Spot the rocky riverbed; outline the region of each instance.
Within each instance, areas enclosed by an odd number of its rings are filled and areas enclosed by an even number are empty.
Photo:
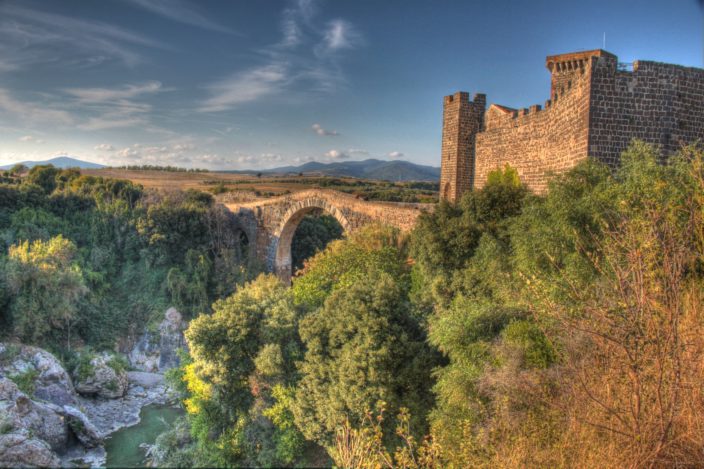
[[[22,345],[0,344],[0,466],[45,466],[49,467],[104,466],[106,456],[103,444],[106,437],[117,430],[138,423],[141,409],[150,404],[165,404],[177,400],[166,384],[162,374],[135,371],[118,373],[118,378],[99,368],[106,360],[100,358],[92,360],[96,368],[85,380],[92,380],[94,388],[87,396],[78,393],[71,377],[52,354],[39,348]],[[109,392],[102,392],[102,386],[107,386]],[[106,377],[102,382],[97,376]],[[120,397],[109,398],[104,395]]]
[[[174,403],[178,398],[166,384],[162,374],[143,372],[128,372],[128,389],[124,397],[116,399],[86,398],[79,397],[80,408],[90,421],[94,424],[103,440],[113,433],[125,427],[129,427],[139,423],[141,409],[149,405],[156,404],[164,405]],[[78,444],[61,456],[62,466],[79,466],[104,467],[106,463],[106,453],[103,445],[96,448],[88,448]]]
[[[40,348],[21,344],[0,343],[0,467],[40,467],[105,466],[106,455],[103,443],[106,437],[122,428],[133,426],[139,422],[141,408],[151,405],[163,405],[175,402],[177,398],[164,381],[163,372],[178,365],[178,349],[185,347],[183,332],[186,325],[176,308],[168,308],[162,321],[152,332],[146,331],[135,341],[122,344],[123,355],[104,352],[98,354],[85,350],[77,355],[77,364],[72,366],[71,375],[52,354]],[[129,367],[140,371],[127,371]]]

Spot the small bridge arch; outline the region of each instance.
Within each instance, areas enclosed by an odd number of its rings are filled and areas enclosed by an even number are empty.
[[[346,217],[333,205],[325,199],[313,198],[297,201],[282,215],[280,225],[274,232],[275,245],[271,247],[275,249],[274,262],[274,272],[285,281],[289,281],[292,274],[292,256],[291,251],[292,241],[297,228],[302,219],[307,215],[315,212],[321,210],[334,217],[340,223],[344,233],[350,232],[350,224]]]
[[[264,263],[267,271],[276,273],[284,282],[290,282],[292,274],[291,243],[296,230],[300,222],[306,215],[318,210],[322,210],[336,218],[346,234],[350,233],[368,224],[376,222],[397,227],[402,231],[409,231],[415,224],[417,217],[424,211],[433,210],[433,204],[401,203],[366,201],[349,194],[327,189],[312,189],[277,197],[250,202],[225,204],[235,215],[248,234],[252,233],[254,237],[249,237],[250,245],[256,239],[254,248],[258,259]]]

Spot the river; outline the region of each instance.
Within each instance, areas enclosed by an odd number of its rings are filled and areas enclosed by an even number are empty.
[[[106,467],[144,467],[145,450],[139,446],[144,443],[153,445],[158,435],[168,430],[176,419],[184,413],[182,409],[169,406],[153,404],[142,408],[140,414],[140,422],[135,425],[123,428],[110,435],[105,442],[105,447],[107,455]]]

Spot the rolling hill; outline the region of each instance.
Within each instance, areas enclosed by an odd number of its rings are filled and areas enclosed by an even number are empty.
[[[60,156],[52,159],[41,161],[25,161],[2,166],[0,166],[0,170],[7,170],[18,164],[22,164],[30,168],[41,165],[46,165],[50,164],[57,168],[65,169],[66,168],[95,169],[103,168],[105,166],[95,163],[89,162],[66,156]]]
[[[374,159],[368,159],[361,161],[337,162],[329,163],[311,162],[298,166],[288,166],[259,171],[231,171],[234,172],[252,174],[259,172],[267,174],[295,174],[302,173],[307,176],[316,175],[324,176],[347,177],[394,181],[438,181],[440,174],[440,168],[428,166],[419,165],[405,161],[386,161]]]

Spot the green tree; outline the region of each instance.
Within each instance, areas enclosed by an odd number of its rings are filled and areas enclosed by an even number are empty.
[[[23,183],[30,184],[34,184],[42,188],[46,194],[51,194],[57,186],[57,177],[61,172],[61,170],[51,165],[38,165],[31,168]]]
[[[296,303],[311,311],[321,306],[327,297],[335,290],[348,288],[368,277],[371,272],[386,272],[404,284],[408,283],[408,270],[406,264],[406,253],[405,242],[396,229],[380,225],[370,225],[359,231],[351,234],[348,239],[331,242],[325,250],[320,252],[310,259],[305,268],[299,272],[293,283],[292,290]]]
[[[333,444],[335,430],[348,419],[356,424],[361,422],[367,411],[375,407],[377,401],[383,401],[395,414],[402,406],[411,409],[415,419],[411,425],[416,435],[424,430],[424,417],[431,405],[430,388],[430,371],[434,363],[434,356],[426,344],[423,332],[410,313],[407,297],[407,287],[387,273],[372,271],[351,286],[334,291],[322,307],[304,318],[299,329],[306,348],[305,358],[300,365],[302,377],[297,389],[294,413],[298,426],[307,438],[329,447]]]
[[[10,247],[7,269],[7,281],[13,296],[10,308],[12,325],[14,333],[23,340],[34,343],[47,343],[57,330],[63,332],[66,346],[70,349],[72,327],[77,315],[79,302],[87,292],[80,268],[75,262],[76,248],[73,243],[59,235],[47,241],[38,240],[30,243],[26,241]]]
[[[11,169],[8,171],[10,175],[17,176],[22,174],[28,171],[28,167],[25,165],[20,163],[16,163],[18,164],[13,165]]]
[[[487,182],[481,190],[466,193],[456,206],[443,201],[439,204],[434,212],[421,214],[412,235],[411,254],[423,272],[432,277],[439,275],[447,275],[466,266],[473,255],[483,234],[489,234],[496,237],[503,237],[509,224],[508,220],[521,212],[527,192],[518,180],[515,170],[507,166],[503,171],[499,170],[491,173]]]
[[[186,366],[184,377],[191,396],[185,401],[195,435],[202,447],[214,452],[220,460],[229,465],[272,465],[291,464],[301,444],[295,442],[297,430],[286,423],[281,405],[285,405],[285,393],[273,393],[277,386],[293,384],[297,379],[297,372],[293,363],[303,355],[298,337],[298,316],[290,290],[272,275],[262,275],[226,299],[215,302],[212,315],[202,315],[192,321],[185,334],[193,361]],[[215,434],[215,445],[210,443]]]

